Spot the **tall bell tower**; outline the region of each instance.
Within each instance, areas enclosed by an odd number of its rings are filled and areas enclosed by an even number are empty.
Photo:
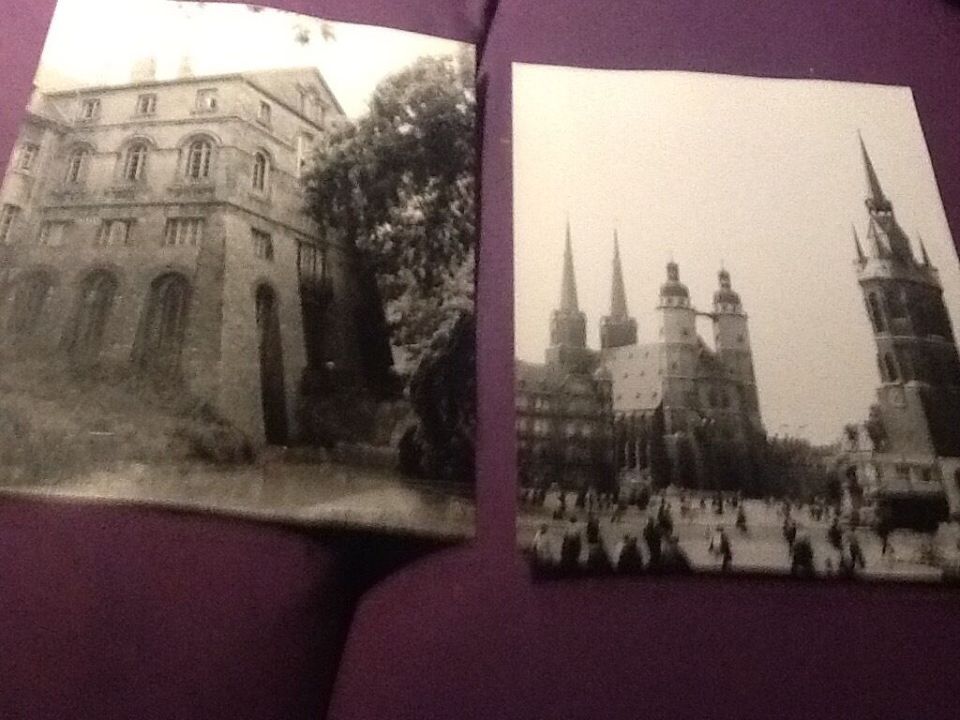
[[[743,413],[755,430],[762,431],[762,426],[756,382],[746,314],[743,309],[740,296],[732,287],[730,273],[723,268],[718,272],[719,286],[713,297],[713,321],[716,353],[740,389]]]
[[[863,294],[877,349],[877,362],[882,382],[878,395],[882,418],[889,440],[891,452],[925,452],[940,456],[960,456],[960,358],[937,270],[931,264],[925,247],[919,242],[920,259],[915,258],[909,239],[896,220],[891,202],[884,193],[871,159],[861,137],[860,145],[866,176],[868,222],[865,251],[854,229],[857,278]]]
[[[586,348],[586,318],[584,313],[579,309],[573,260],[570,225],[567,221],[560,301],[559,307],[552,312],[550,323],[550,345],[546,351],[546,362],[550,365],[561,366],[569,372],[589,372],[595,356]]]
[[[601,319],[600,333],[601,349],[629,346],[637,344],[637,323],[635,319],[629,316],[622,270],[617,233],[614,230],[614,248],[611,291],[611,301],[610,314]]]

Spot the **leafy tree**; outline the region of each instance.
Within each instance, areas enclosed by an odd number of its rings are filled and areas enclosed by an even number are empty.
[[[360,268],[372,272],[392,343],[398,350],[400,372],[409,377],[439,331],[452,325],[463,312],[473,312],[475,224],[475,103],[471,58],[465,55],[455,58],[423,58],[379,84],[370,100],[368,113],[354,122],[343,123],[319,142],[306,182],[309,209],[328,232],[341,235],[357,251]]]

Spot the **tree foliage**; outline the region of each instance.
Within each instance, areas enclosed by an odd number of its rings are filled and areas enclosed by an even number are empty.
[[[472,312],[474,293],[475,199],[475,105],[471,57],[421,59],[379,84],[369,103],[369,112],[354,122],[344,122],[320,141],[306,183],[309,208],[328,232],[340,234],[352,245],[375,276],[393,346],[401,351],[400,371],[410,375],[440,329],[450,326],[464,312]]]

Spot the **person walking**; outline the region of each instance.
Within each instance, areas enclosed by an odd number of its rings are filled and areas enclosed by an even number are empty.
[[[648,520],[643,531],[643,537],[648,549],[650,560],[650,566],[653,568],[659,568],[662,559],[661,538],[661,532],[651,516]]]

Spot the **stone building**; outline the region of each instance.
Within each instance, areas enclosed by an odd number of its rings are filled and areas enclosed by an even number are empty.
[[[356,366],[358,350],[353,321],[357,290],[349,249],[336,239],[323,237],[317,224],[305,214],[302,178],[314,142],[344,115],[341,108],[316,68],[304,68],[195,77],[185,70],[177,79],[156,80],[151,64],[139,64],[129,84],[33,93],[0,194],[0,327],[5,347],[44,353],[62,353],[76,361],[125,364],[182,378],[188,390],[258,442],[283,443],[295,436],[297,395],[306,363]]]
[[[524,485],[543,486],[556,481],[563,488],[578,488],[593,485],[604,489],[612,487],[615,480],[612,450],[612,411],[609,375],[596,364],[596,355],[586,347],[586,319],[578,304],[569,227],[566,237],[560,305],[551,315],[550,341],[544,365],[517,361],[515,385],[516,421],[520,483]]]
[[[522,452],[536,443],[536,385],[551,386],[554,399],[540,405],[539,425],[544,433],[550,425],[543,414],[555,416],[555,421],[566,426],[571,444],[580,437],[605,439],[611,469],[622,478],[647,479],[701,487],[737,487],[749,482],[751,442],[763,432],[747,326],[747,317],[727,271],[721,270],[711,313],[698,312],[691,303],[688,288],[680,281],[677,263],[667,264],[667,281],[661,286],[657,308],[660,316],[659,340],[639,343],[637,322],[628,313],[618,242],[615,234],[610,315],[601,319],[599,352],[586,346],[586,318],[577,303],[570,235],[568,226],[560,307],[551,315],[551,342],[544,365],[517,364],[518,439]],[[590,407],[596,419],[578,428],[567,406]],[[705,316],[711,320],[714,334],[712,347],[697,334],[696,317]]]
[[[849,426],[842,440],[847,487],[871,504],[885,506],[898,523],[917,525],[934,523],[949,513],[960,515],[960,357],[936,267],[932,266],[922,240],[918,241],[920,260],[916,258],[910,240],[896,220],[891,201],[885,195],[871,159],[861,139],[861,150],[868,186],[866,253],[854,228],[856,276],[865,300],[865,307],[877,348],[877,364],[881,382],[870,418],[860,426]]]

